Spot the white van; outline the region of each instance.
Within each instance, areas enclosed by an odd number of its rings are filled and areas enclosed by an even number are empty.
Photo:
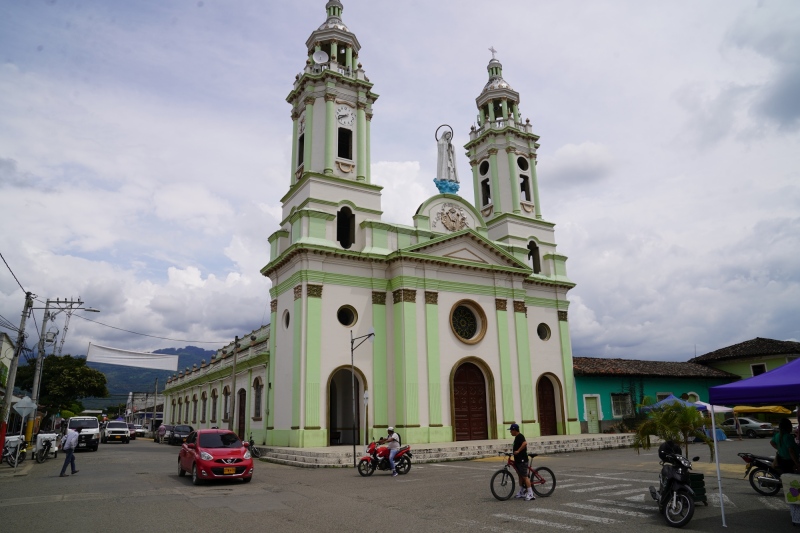
[[[77,430],[79,434],[78,449],[90,449],[93,451],[97,451],[100,441],[100,426],[97,418],[89,416],[85,417],[78,416],[69,418],[67,428]]]

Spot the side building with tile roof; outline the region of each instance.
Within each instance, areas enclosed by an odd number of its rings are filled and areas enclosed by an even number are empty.
[[[747,341],[716,350],[689,360],[689,362],[706,366],[734,374],[744,379],[752,377],[777,368],[800,357],[800,342],[769,339],[759,337]]]
[[[599,433],[607,430],[625,419],[635,417],[638,406],[646,395],[659,401],[671,395],[678,397],[685,395],[689,401],[708,401],[708,388],[737,380],[738,376],[706,366],[689,362],[652,361],[582,357],[573,357],[573,365],[578,401],[579,419],[583,433]]]

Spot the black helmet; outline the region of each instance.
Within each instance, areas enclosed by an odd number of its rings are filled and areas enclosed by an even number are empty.
[[[662,443],[659,447],[658,451],[658,455],[661,461],[667,461],[667,454],[678,455],[681,453],[681,448],[672,441],[669,440]]]

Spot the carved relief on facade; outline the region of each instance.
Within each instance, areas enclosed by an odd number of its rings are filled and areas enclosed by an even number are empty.
[[[407,302],[408,303],[416,303],[416,290],[410,289],[399,289],[394,291],[393,292],[393,303]]]
[[[527,318],[527,306],[526,306],[524,301],[514,301],[513,304],[515,313],[524,313]]]
[[[495,299],[496,310],[501,311],[506,311],[507,309],[507,300],[505,299]]]
[[[429,291],[425,291],[425,303],[427,304],[438,305],[438,292]]]
[[[294,299],[296,300],[301,298],[302,296],[302,285],[298,285],[293,288],[294,293]]]
[[[386,294],[385,292],[373,291],[372,294],[372,304],[375,305],[385,305],[386,303]]]
[[[469,227],[469,223],[464,208],[459,205],[445,202],[436,214],[432,223],[433,228],[437,227],[437,222],[441,222],[444,227],[450,231],[457,231]]]
[[[323,285],[317,285],[307,284],[307,297],[322,298]]]
[[[566,311],[558,311],[558,317],[559,321],[568,321],[568,312]]]

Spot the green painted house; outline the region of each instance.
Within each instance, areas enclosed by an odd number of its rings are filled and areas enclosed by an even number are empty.
[[[578,401],[578,414],[583,433],[598,433],[606,431],[623,420],[635,416],[638,406],[646,395],[656,401],[672,395],[692,401],[708,401],[708,388],[739,379],[734,374],[706,366],[689,362],[675,362],[573,357],[573,365]]]
[[[770,371],[800,357],[800,342],[788,341],[782,341],[757,337],[757,338],[716,350],[712,352],[693,358],[689,362],[698,364],[724,371],[738,376],[745,379]]]

